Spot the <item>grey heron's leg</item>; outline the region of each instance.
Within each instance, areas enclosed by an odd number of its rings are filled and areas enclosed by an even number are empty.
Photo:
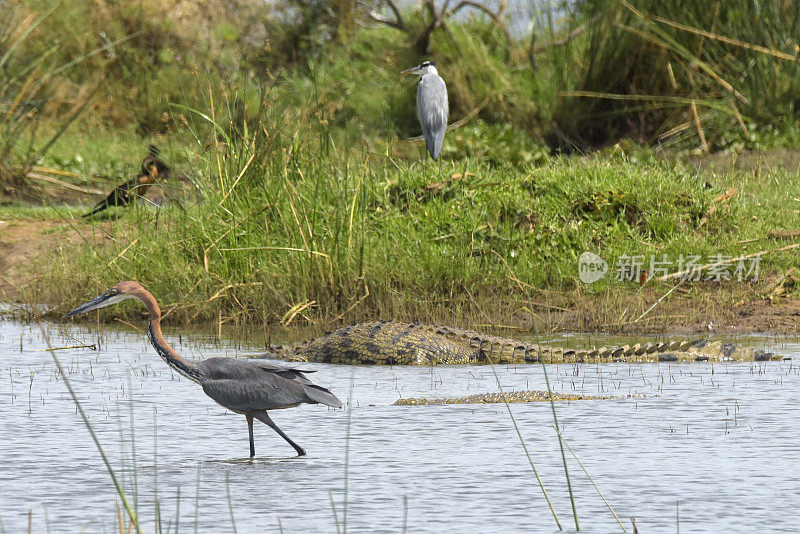
[[[248,426],[249,435],[250,453],[250,458],[253,458],[255,455],[254,438],[253,429],[253,414],[245,414]]]
[[[288,437],[272,420],[269,416],[266,411],[261,412],[257,412],[253,414],[257,419],[266,424],[270,427],[275,431],[295,449],[299,456],[305,456],[306,454],[305,450]]]

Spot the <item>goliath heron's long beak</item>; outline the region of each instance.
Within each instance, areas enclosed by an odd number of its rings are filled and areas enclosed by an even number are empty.
[[[112,288],[88,302],[76,308],[64,315],[65,318],[80,314],[86,313],[90,311],[111,305],[121,300],[118,289]]]
[[[401,75],[410,74],[417,72],[420,68],[419,66],[415,66],[417,67],[410,68],[405,70],[401,72]]]

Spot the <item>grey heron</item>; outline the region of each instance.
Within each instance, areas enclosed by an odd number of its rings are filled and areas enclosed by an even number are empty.
[[[427,150],[431,157],[441,165],[441,151],[446,130],[449,111],[447,89],[444,81],[438,74],[435,61],[425,61],[418,66],[405,70],[401,74],[417,74],[419,77],[417,91],[417,112],[423,135],[425,139]]]
[[[296,450],[299,456],[306,455],[305,451],[285,434],[269,417],[268,410],[294,407],[302,403],[323,404],[336,408],[342,407],[342,402],[326,388],[315,384],[304,375],[315,371],[298,369],[260,360],[219,357],[196,361],[183,358],[167,343],[162,334],[160,325],[161,313],[156,299],[139,282],[125,281],[119,283],[94,299],[67,313],[68,317],[115,304],[127,299],[137,299],[145,305],[149,313],[148,337],[155,350],[170,367],[186,378],[201,385],[205,393],[223,407],[245,416],[248,426],[251,458],[255,456],[253,429],[253,418],[257,419],[272,428]]]

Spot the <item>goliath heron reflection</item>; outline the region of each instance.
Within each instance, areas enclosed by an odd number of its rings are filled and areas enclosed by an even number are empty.
[[[425,61],[416,67],[403,71],[402,74],[412,73],[419,76],[417,92],[417,112],[423,135],[425,139],[427,150],[431,157],[441,165],[441,151],[446,130],[449,111],[447,89],[444,81],[438,74],[435,61]]]
[[[134,199],[143,197],[151,185],[160,180],[168,180],[172,169],[159,157],[160,152],[157,146],[150,144],[148,150],[148,155],[142,162],[140,175],[120,185],[104,199],[95,205],[91,211],[82,217],[86,218],[92,216],[112,206],[128,206]]]
[[[68,317],[115,304],[126,299],[137,299],[147,307],[149,314],[148,337],[155,350],[169,366],[185,377],[201,385],[206,394],[225,408],[245,416],[248,424],[251,459],[255,454],[253,431],[253,418],[257,419],[272,428],[292,446],[300,456],[306,455],[305,451],[285,434],[269,417],[268,410],[293,407],[303,403],[315,404],[319,403],[336,408],[342,407],[342,402],[328,390],[311,382],[305,375],[313,371],[297,369],[259,360],[218,357],[199,361],[188,360],[182,357],[167,343],[162,334],[160,325],[161,313],[157,301],[142,285],[134,281],[123,281],[94,299],[67,313]]]

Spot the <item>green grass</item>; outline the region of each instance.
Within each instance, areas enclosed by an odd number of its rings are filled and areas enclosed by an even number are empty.
[[[280,164],[267,156],[263,165],[254,158],[242,175],[247,153],[226,152],[219,157],[224,173],[201,186],[202,200],[183,211],[176,208],[119,210],[121,217],[102,226],[116,240],[96,249],[91,243],[61,253],[51,264],[50,281],[71,280],[58,287],[55,301],[74,303],[123,279],[139,279],[157,295],[175,321],[276,322],[295,306],[313,302],[303,313],[307,318],[332,320],[348,310],[349,318],[401,316],[424,319],[422,308],[453,312],[476,297],[518,302],[537,290],[582,291],[596,294],[634,286],[608,279],[586,287],[578,280],[577,259],[583,251],[594,251],[611,263],[622,255],[665,255],[675,263],[680,255],[700,255],[704,264],[720,253],[731,257],[787,244],[767,237],[771,229],[795,230],[797,205],[784,193],[795,172],[733,173],[712,177],[697,174],[678,162],[670,164],[651,158],[632,163],[623,156],[588,158],[556,158],[540,166],[496,167],[470,160],[448,163],[442,173],[431,163],[379,160],[302,146]],[[798,264],[795,255],[788,251],[763,258],[761,270],[775,274]],[[713,199],[735,186],[739,195],[717,204]],[[216,167],[216,156],[209,154],[208,165]]]
[[[571,47],[574,54],[581,59],[571,64],[577,67],[566,77],[561,100],[553,120],[569,141],[583,147],[605,145],[627,135],[643,143],[703,148],[703,135],[707,149],[716,150],[756,146],[773,132],[792,129],[797,121],[798,68],[796,35],[800,22],[800,5],[790,2],[763,2],[757,1],[701,3],[691,1],[632,0],[624,2],[585,2],[577,9],[583,16],[596,21]],[[696,104],[696,114],[691,110],[690,101]]]
[[[357,9],[355,29],[339,39],[339,21],[329,19],[339,2],[314,2],[319,9],[295,9],[293,2],[274,2],[265,10],[263,3],[251,0],[223,6],[207,1],[196,12],[177,19],[172,5],[162,0],[147,0],[129,5],[100,0],[96,5],[61,6],[49,0],[27,0],[0,24],[0,43],[16,41],[21,20],[30,27],[38,14],[47,13],[11,53],[6,69],[11,75],[0,96],[0,106],[13,107],[15,132],[30,108],[13,104],[17,95],[27,96],[24,74],[40,58],[49,81],[42,94],[27,95],[38,115],[51,121],[69,116],[81,99],[97,88],[85,115],[85,124],[148,136],[170,136],[187,127],[174,103],[197,108],[210,90],[230,103],[238,90],[244,99],[258,99],[258,86],[268,86],[273,97],[309,120],[324,121],[347,134],[350,142],[368,142],[379,154],[387,141],[419,134],[413,104],[415,83],[398,72],[428,57],[436,60],[449,89],[452,120],[473,116],[494,128],[514,127],[515,137],[530,136],[530,143],[564,149],[605,146],[627,137],[649,144],[666,144],[684,149],[702,145],[689,101],[695,101],[701,129],[711,150],[752,147],[771,142],[775,132],[797,131],[798,65],[794,58],[800,19],[800,9],[791,2],[718,3],[711,7],[688,1],[636,0],[627,3],[581,2],[568,16],[536,9],[529,33],[511,37],[481,17],[451,20],[431,34],[430,55],[421,58],[409,45],[409,35],[384,25],[368,23],[367,11]],[[424,16],[410,5],[404,19],[412,26],[422,26]],[[247,116],[237,104],[227,110],[239,123]]]
[[[20,205],[6,205],[0,207],[0,220],[7,221],[14,221],[35,219],[48,220],[56,218],[75,216],[78,217],[83,214],[83,208],[74,206]]]

